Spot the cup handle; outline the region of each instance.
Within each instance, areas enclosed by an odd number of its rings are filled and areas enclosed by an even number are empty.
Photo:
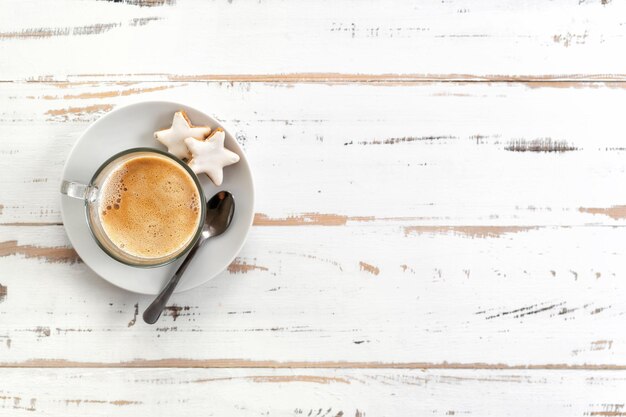
[[[77,182],[73,181],[63,180],[61,186],[60,192],[64,195],[74,198],[82,200],[88,200],[90,201],[95,200],[95,191],[98,190],[94,187]]]

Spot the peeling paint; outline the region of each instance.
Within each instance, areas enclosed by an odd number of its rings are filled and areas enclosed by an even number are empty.
[[[65,247],[41,247],[29,245],[18,245],[16,240],[10,241],[0,242],[0,257],[3,257],[15,255],[22,255],[26,258],[31,258],[42,259],[47,262],[56,263],[74,263],[81,262],[80,258],[73,248]]]
[[[340,226],[347,224],[348,216],[334,214],[304,213],[300,215],[289,216],[284,218],[272,218],[262,213],[256,213],[254,219],[254,226],[283,226],[306,225]]]
[[[589,313],[592,315],[598,314],[600,313],[606,309],[610,309],[612,307],[610,306],[606,307],[600,307],[596,308]]]
[[[613,344],[613,340],[599,340],[591,343],[591,345],[590,350],[594,351],[603,350],[611,350]]]
[[[51,333],[51,331],[49,327],[39,326],[36,327],[31,329],[17,329],[14,331],[23,332],[32,332],[37,334],[37,337],[50,337]]]
[[[74,35],[78,36],[83,35],[97,35],[108,31],[122,25],[119,23],[107,23],[105,24],[97,24],[77,27],[51,28],[31,28],[16,32],[8,32],[0,33],[0,40],[17,39],[41,39],[53,37]]]
[[[252,271],[256,270],[263,271],[268,271],[268,267],[261,266],[254,264],[250,264],[237,258],[227,267],[228,271],[232,274],[243,274]]]
[[[513,152],[529,152],[552,153],[560,153],[579,150],[578,148],[571,145],[567,142],[562,140],[553,140],[550,138],[540,138],[531,140],[519,139],[510,141],[504,149]]]
[[[22,398],[18,396],[11,396],[1,395],[0,393],[0,400],[13,400],[12,407],[12,408],[17,410],[36,411],[36,398],[31,398],[30,401],[30,407],[22,406],[21,401],[22,403]],[[2,408],[6,408],[8,407],[2,406]]]
[[[555,87],[559,88],[568,87],[583,87],[598,88],[588,80],[601,81],[618,81],[626,79],[623,74],[546,74],[504,75],[494,74],[484,75],[457,73],[430,73],[426,74],[410,73],[401,74],[397,73],[362,74],[336,73],[303,73],[257,74],[198,74],[194,75],[180,74],[155,74],[172,81],[221,81],[244,82],[289,82],[300,83],[313,82],[318,83],[322,82],[331,83],[382,83],[386,86],[414,86],[420,82],[444,81],[501,82],[516,82],[525,83],[532,87],[535,83],[539,86]],[[580,83],[581,78],[588,83]],[[624,88],[626,85],[614,86]]]
[[[92,362],[74,361],[62,359],[34,359],[16,362],[0,362],[0,367],[13,368],[137,368],[272,368],[281,369],[302,368],[321,369],[325,368],[348,369],[352,368],[373,369],[467,369],[526,370],[626,370],[626,364],[606,364],[600,363],[592,364],[586,363],[580,364],[558,363],[513,364],[501,363],[471,362],[360,362],[338,361],[287,361],[228,359],[200,359],[167,358],[154,360],[142,359],[119,362]]]
[[[130,26],[144,26],[151,22],[162,20],[162,18],[154,16],[151,17],[135,18],[133,18],[129,23]]]
[[[79,333],[89,333],[93,332],[93,328],[60,328],[58,327],[55,329],[58,335],[62,333],[65,334],[72,332]]]
[[[45,327],[40,326],[36,327],[35,330],[33,330],[41,336],[45,337],[49,337],[51,333],[51,332],[49,327]]]
[[[562,303],[554,304],[544,307],[539,307],[540,305],[536,304],[524,307],[498,313],[487,316],[484,318],[487,320],[508,316],[510,316],[513,318],[520,318],[525,316],[532,315],[552,310],[565,304],[563,301]]]
[[[120,3],[137,6],[144,7],[156,7],[160,6],[167,5],[171,6],[176,4],[176,0],[98,0],[101,1],[106,1],[114,3]]]
[[[451,234],[473,238],[499,238],[505,235],[519,233],[536,229],[539,227],[533,226],[408,226],[404,228],[405,237],[412,233],[421,234],[425,233],[430,234]]]
[[[329,377],[306,375],[286,375],[284,376],[255,376],[250,378],[255,382],[266,383],[301,382],[305,382],[323,384],[337,383],[350,384],[350,381],[344,378],[333,377]]]
[[[156,330],[158,332],[173,332],[178,330],[178,327],[176,326],[172,326],[168,327],[157,327]]]
[[[109,104],[98,104],[82,107],[73,107],[62,109],[54,109],[48,110],[45,114],[52,116],[63,116],[66,118],[70,115],[82,115],[109,111],[113,109],[113,105]]]
[[[579,212],[583,213],[587,213],[595,215],[605,215],[613,219],[618,220],[626,218],[626,205],[616,205],[618,206],[613,206],[606,208],[590,208],[580,207]]]
[[[60,97],[47,95],[40,98],[47,100],[55,100],[62,99],[66,100],[75,99],[99,99],[132,95],[141,94],[177,88],[186,86],[188,84],[182,84],[178,85],[169,85],[144,88],[134,88],[118,91],[108,91],[88,93],[64,95]]]
[[[590,416],[611,417],[617,417],[626,416],[626,410],[624,410],[624,404],[601,404],[600,406],[602,410],[591,411],[584,414]]]
[[[101,400],[79,399],[68,399],[64,401],[66,405],[71,405],[73,404],[77,406],[81,404],[109,404],[117,406],[139,405],[144,403],[139,401],[119,400]]]
[[[182,311],[189,311],[191,307],[187,306],[183,306],[185,307],[173,305],[171,306],[166,306],[164,309],[164,315],[173,317],[173,321],[176,321],[179,316],[180,316]]]
[[[343,226],[348,224],[348,222],[361,222],[388,221],[405,221],[416,220],[433,219],[422,217],[382,217],[378,218],[373,216],[350,216],[326,213],[306,213],[296,214],[281,218],[273,218],[263,213],[256,213],[254,219],[254,226]]]
[[[418,141],[422,142],[427,141],[435,141],[448,139],[453,140],[458,138],[454,136],[449,136],[438,136],[406,137],[400,137],[377,140],[367,141],[361,141],[356,143],[356,144],[361,145],[390,145],[402,143],[408,143]],[[344,146],[353,145],[355,144],[353,141],[348,142],[344,142]]]
[[[139,311],[139,307],[137,302],[134,306],[134,313],[133,317],[129,322],[127,326],[127,327],[131,327],[135,325],[136,323],[137,318]]]
[[[359,267],[361,271],[364,271],[374,275],[379,275],[380,271],[381,270],[377,267],[373,265],[360,261],[359,263]]]
[[[553,36],[553,42],[560,44],[567,48],[571,45],[576,44],[584,44],[588,36],[588,32],[585,30],[583,34],[576,34],[568,32],[564,34],[558,34]],[[601,1],[607,1],[603,0]]]

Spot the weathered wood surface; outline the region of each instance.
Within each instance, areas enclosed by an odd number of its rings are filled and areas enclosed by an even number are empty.
[[[259,224],[290,224],[308,221],[324,224],[400,221],[408,225],[478,225],[525,226],[603,224],[624,225],[626,199],[619,191],[619,184],[625,183],[624,158],[623,107],[615,103],[626,102],[626,83],[413,83],[385,84],[201,83],[103,83],[0,83],[0,98],[4,104],[0,109],[4,163],[0,167],[1,199],[0,223],[60,223],[58,185],[64,161],[73,143],[90,122],[117,106],[141,100],[181,100],[216,115],[240,139],[250,159],[258,189],[257,207]],[[330,214],[312,219],[304,213]],[[294,220],[280,220],[294,214]]]
[[[146,326],[137,315],[149,304],[151,297],[122,292],[94,276],[69,248],[61,226],[33,227],[3,227],[0,266],[5,294],[0,306],[0,363],[23,366],[104,365],[143,366],[142,360],[158,361],[151,365],[194,366],[271,366],[272,362],[303,362],[315,367],[331,362],[428,367],[450,366],[497,367],[626,367],[626,336],[622,330],[625,307],[623,248],[613,243],[626,239],[625,227],[460,228],[428,228],[407,233],[402,226],[390,225],[255,227],[238,260],[225,273],[201,288],[174,296],[162,320],[155,326]],[[123,343],[124,349],[111,349],[111,340]]]
[[[1,363],[14,366],[143,366],[259,366],[281,362],[323,366],[328,363],[426,367],[448,366],[625,367],[626,335],[620,331],[624,307],[624,251],[616,243],[625,239],[623,199],[617,190],[624,177],[620,109],[611,104],[626,96],[622,84],[548,84],[419,83],[410,85],[197,83],[19,83],[2,85],[2,125],[5,159],[1,167],[2,197],[0,265],[4,295],[0,308]],[[176,296],[159,327],[144,326],[134,315],[148,304],[149,298],[119,291],[94,276],[69,247],[59,219],[58,178],[65,156],[81,131],[104,111],[142,98],[182,100],[214,113],[231,127],[245,147],[256,174],[258,197],[255,227],[239,259],[223,275],[203,288]],[[126,349],[106,349],[111,337],[125,339]]]
[[[0,1],[0,415],[260,415],[354,416],[373,415],[625,415],[626,370],[625,291],[626,198],[620,190],[626,180],[623,111],[626,100],[626,2],[605,0],[392,2],[209,2],[189,0],[57,1]],[[92,122],[115,107],[142,100],[172,100],[198,107],[222,120],[243,144],[254,170],[257,195],[255,225],[241,255],[221,276],[194,291],[175,295],[160,323],[150,328],[137,316],[151,299],[116,289],[94,275],[70,247],[60,222],[58,186],[65,158],[79,135]]]
[[[275,0],[259,2],[183,0],[173,1],[60,1],[7,0],[0,3],[0,80],[131,79],[152,80],[261,79],[407,79],[624,79],[626,75],[626,57],[623,52],[626,32],[626,3],[618,0],[499,1],[441,0],[386,2],[353,0],[293,2]]]
[[[579,416],[621,416],[624,412],[624,396],[625,376],[623,372],[544,371],[447,370],[327,370],[304,369],[275,370],[261,369],[196,370],[148,369],[137,370],[119,369],[58,369],[36,370],[11,369],[0,371],[0,415],[15,416],[45,415],[66,417],[87,415],[98,416],[176,415],[183,410],[187,416],[224,415],[250,416],[267,415],[324,416],[406,416],[423,415],[446,416],[468,415],[489,416],[566,415]]]

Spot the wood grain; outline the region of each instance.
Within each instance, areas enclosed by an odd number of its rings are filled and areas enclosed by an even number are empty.
[[[475,80],[550,79],[573,80],[584,79],[625,80],[623,47],[626,30],[623,19],[626,5],[619,1],[578,1],[560,0],[547,3],[537,0],[527,2],[486,0],[479,3],[467,0],[414,2],[408,1],[385,2],[346,0],[339,2],[327,0],[295,4],[274,0],[254,4],[192,0],[174,2],[100,1],[87,4],[70,0],[50,2],[38,0],[13,0],[0,3],[0,78],[5,81],[32,79],[64,81],[76,77],[101,80],[249,80],[304,79],[352,81],[358,79],[471,79]],[[141,7],[155,2],[160,7]],[[216,18],[208,25],[207,16]]]
[[[626,365],[598,364],[577,364],[553,363],[518,365],[511,365],[503,363],[493,363],[475,362],[471,363],[449,362],[379,362],[323,361],[283,361],[232,359],[193,359],[167,358],[165,359],[138,359],[122,362],[99,362],[75,361],[60,359],[35,359],[18,362],[0,362],[0,368],[5,369],[152,369],[295,369],[357,369],[368,370],[372,369],[429,370],[513,370],[536,371],[586,371],[590,372],[605,371],[626,371]],[[591,344],[592,350],[602,350],[611,345],[611,341],[598,341]]]
[[[0,6],[0,415],[98,416],[175,415],[292,415],[314,417],[394,415],[543,415],[624,416],[626,400],[625,270],[626,204],[619,186],[626,181],[623,109],[626,98],[626,3],[608,0],[500,1],[439,0],[413,1],[207,2],[200,0],[126,0],[80,1],[6,0]],[[257,192],[256,213],[250,238],[237,259],[220,276],[196,290],[174,296],[156,327],[143,324],[140,314],[152,299],[118,290],[96,276],[70,246],[60,221],[58,188],[63,164],[73,144],[90,123],[119,106],[142,100],[172,100],[198,107],[222,120],[244,148],[254,171]]]
[[[547,412],[551,415],[616,416],[622,414],[626,382],[624,371],[596,371],[591,373],[578,371],[416,370],[318,370],[296,369],[185,369],[175,370],[141,369],[125,370],[107,369],[3,370],[3,377],[0,381],[0,413],[15,416],[38,414],[56,416],[95,415],[134,416],[157,412],[164,415],[175,414],[183,408],[188,415],[314,415],[327,417],[344,416],[386,415],[411,416],[418,414],[450,416],[454,415],[513,416],[541,415]]]
[[[1,327],[3,366],[292,367],[376,367],[451,368],[622,369],[624,343],[618,330],[623,306],[621,251],[612,244],[623,239],[622,201],[614,186],[623,175],[619,109],[611,104],[626,92],[613,84],[553,85],[449,83],[354,85],[333,84],[163,83],[91,82],[87,83],[19,83],[1,85],[5,109],[0,113],[9,164],[0,166],[2,187],[2,224],[2,231],[5,298],[0,313],[13,318]],[[257,170],[258,210],[251,239],[238,260],[221,277],[194,293],[178,295],[167,308],[162,325],[151,329],[136,319],[149,300],[113,289],[93,275],[72,253],[61,227],[44,225],[58,223],[58,177],[62,163],[77,135],[102,112],[137,99],[178,99],[215,113],[232,128]],[[103,352],[100,348],[113,335],[126,341],[128,351]],[[323,106],[301,107],[298,102],[322,102],[331,93],[334,99]],[[405,187],[394,193],[395,204],[390,206],[383,190],[393,192],[395,185]],[[148,343],[160,347],[147,357],[141,347]],[[49,294],[73,294],[69,303]],[[182,344],[193,347],[180,358]],[[284,176],[284,172],[302,173],[305,177]],[[316,182],[302,180],[314,171]],[[576,148],[553,153],[553,147]],[[294,190],[287,200],[281,190]],[[41,276],[51,279],[42,286]]]
[[[232,267],[203,287],[174,296],[157,326],[147,326],[137,317],[152,298],[120,291],[94,275],[85,264],[41,255],[68,246],[62,226],[1,226],[0,233],[11,245],[0,258],[1,282],[7,295],[0,305],[0,363],[4,366],[77,366],[288,367],[443,367],[573,369],[623,369],[626,365],[626,339],[620,330],[625,309],[623,248],[613,243],[625,239],[625,226],[544,227],[492,236],[451,233],[405,233],[403,227],[394,224],[360,223],[338,227],[282,226],[253,227],[249,240]],[[106,349],[112,339],[124,342],[124,349]]]
[[[620,106],[613,104],[626,100],[626,89],[603,84],[564,88],[552,85],[534,86],[520,84],[424,83],[411,85],[243,83],[95,83],[6,83],[0,85],[0,122],[4,147],[0,152],[7,162],[0,165],[0,224],[60,223],[58,186],[63,165],[72,145],[87,126],[110,109],[139,100],[175,100],[197,106],[221,119],[245,148],[255,173],[258,194],[255,224],[267,226],[368,226],[394,223],[402,227],[441,227],[440,234],[453,232],[445,227],[520,227],[625,224],[619,208],[625,204],[615,185],[626,181]],[[550,150],[557,145],[572,150],[556,152]],[[314,180],[300,176],[314,171]]]

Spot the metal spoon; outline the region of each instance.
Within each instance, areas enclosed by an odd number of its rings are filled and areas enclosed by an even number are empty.
[[[200,247],[210,238],[222,234],[229,226],[233,217],[235,206],[234,198],[228,191],[221,191],[214,195],[207,203],[207,208],[205,220],[201,236],[170,280],[161,292],[143,313],[143,320],[149,324],[153,324],[157,322],[166,304],[187,267]]]

